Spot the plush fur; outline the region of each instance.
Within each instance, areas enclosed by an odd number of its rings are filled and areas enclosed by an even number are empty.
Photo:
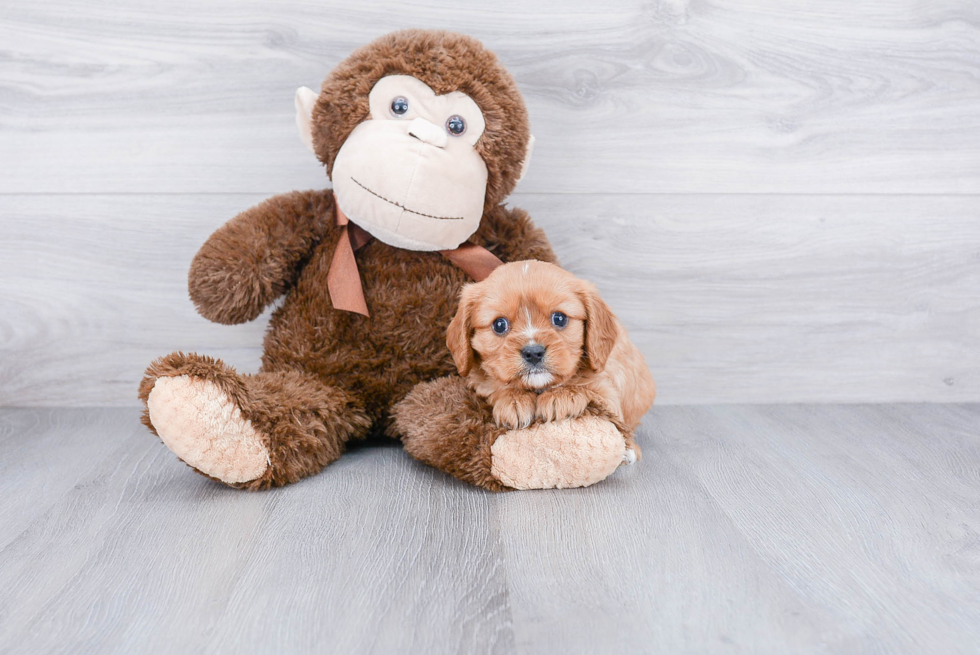
[[[628,449],[621,432],[606,418],[598,416],[583,416],[574,421],[566,420],[549,423],[535,423],[525,428],[507,432],[496,440],[491,449],[492,460],[491,473],[494,478],[516,489],[568,488],[589,486],[606,478],[626,461]]]
[[[254,490],[264,489],[294,482],[321,469],[341,455],[348,439],[365,437],[372,422],[357,403],[355,396],[299,370],[263,371],[255,375],[240,375],[219,360],[194,354],[186,355],[178,352],[158,359],[148,368],[139,391],[140,398],[146,403],[158,377],[188,376],[215,384],[240,408],[242,416],[249,421],[263,439],[268,450],[270,465],[261,477],[254,480],[229,485]],[[147,409],[142,414],[143,423],[156,433]]]
[[[337,154],[351,131],[369,115],[368,94],[381,77],[400,74],[413,76],[425,83],[438,94],[460,91],[468,95],[481,108],[487,127],[476,148],[487,166],[488,176],[485,209],[490,210],[502,202],[511,193],[519,178],[530,135],[526,108],[514,81],[492,53],[471,37],[444,31],[405,30],[386,35],[357,50],[331,72],[323,84],[313,112],[313,133],[315,152],[330,174]]]
[[[598,405],[590,403],[578,420],[547,423],[536,423],[526,428],[513,430],[497,426],[493,421],[491,407],[471,389],[463,378],[453,375],[417,385],[393,410],[394,428],[402,439],[406,451],[417,459],[471,484],[493,491],[541,488],[565,488],[587,486],[605,478],[619,465],[631,462],[624,458],[626,451],[636,447],[629,430],[620,420]]]
[[[357,251],[356,257],[370,317],[334,309],[328,294],[327,275],[339,236],[331,190],[285,193],[243,212],[216,231],[201,248],[190,267],[189,288],[193,302],[204,318],[230,325],[251,320],[284,295],[268,326],[260,372],[243,376],[220,361],[203,355],[172,353],[150,364],[138,394],[146,405],[160,377],[182,379],[178,392],[160,393],[161,402],[185,403],[166,410],[167,431],[196,419],[229,432],[202,445],[188,444],[188,435],[167,436],[206,469],[229,485],[254,490],[287,484],[317,472],[342,454],[348,441],[382,434],[403,439],[409,453],[473,484],[497,491],[507,487],[493,476],[492,446],[503,431],[492,423],[487,406],[456,377],[428,382],[454,372],[454,362],[445,344],[445,333],[468,275],[437,253],[396,249],[375,239]],[[550,244],[523,211],[501,205],[518,178],[529,138],[526,109],[513,81],[492,55],[473,39],[444,32],[406,31],[387,36],[355,52],[329,75],[314,106],[312,138],[315,151],[330,172],[338,150],[353,128],[368,115],[368,92],[384,74],[414,74],[438,93],[462,90],[479,105],[487,126],[477,146],[487,165],[489,179],[481,224],[469,241],[487,248],[503,261],[534,259],[555,262]],[[225,438],[237,433],[248,437],[249,466],[213,461],[209,448],[232,451]],[[269,465],[256,480],[237,481],[244,470],[256,470],[263,454]],[[155,433],[153,402],[143,412],[143,422]],[[567,429],[586,440],[589,428],[572,425]],[[219,416],[201,416],[211,410]]]
[[[394,407],[393,413],[396,429],[395,435],[401,437],[406,451],[415,458],[473,485],[494,491],[502,491],[511,489],[492,474],[492,445],[508,430],[496,426],[492,420],[490,407],[471,391],[459,376],[448,376],[418,385],[407,398]]]
[[[241,323],[257,316],[286,289],[286,300],[271,316],[260,373],[242,376],[217,359],[174,352],[149,366],[139,392],[145,404],[158,376],[190,375],[216,383],[267,440],[272,464],[261,478],[238,486],[255,490],[291,483],[318,471],[341,455],[348,440],[390,432],[389,409],[420,382],[453,372],[452,358],[445,346],[445,328],[456,310],[459,291],[470,278],[441,255],[393,248],[375,240],[358,251],[357,257],[371,318],[332,309],[325,280],[339,230],[333,225],[333,197],[329,190],[290,193],[272,198],[232,219],[210,237],[191,265],[190,292],[201,315],[223,324]],[[532,224],[524,211],[497,206],[485,214],[478,233],[471,239],[505,260],[532,258],[556,260],[544,234]],[[143,422],[153,430],[148,410],[143,412]]]
[[[158,378],[146,401],[148,411],[153,417],[154,429],[168,447],[180,458],[196,469],[232,484],[247,482],[260,478],[270,466],[271,460],[266,445],[251,422],[242,415],[241,408],[218,386],[207,380],[187,375]]]

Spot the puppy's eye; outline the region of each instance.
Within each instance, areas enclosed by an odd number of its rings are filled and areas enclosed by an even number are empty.
[[[494,333],[501,336],[505,334],[509,331],[509,321],[503,317],[499,317],[494,320],[491,326]]]
[[[392,113],[397,116],[402,116],[407,113],[409,106],[408,100],[404,97],[400,96],[392,100],[390,107]]]
[[[567,316],[560,312],[554,312],[551,316],[551,322],[555,327],[560,329],[564,328],[567,324]]]

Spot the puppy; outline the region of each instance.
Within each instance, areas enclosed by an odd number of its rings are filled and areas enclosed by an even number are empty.
[[[555,265],[537,261],[522,261],[502,265],[483,281],[463,288],[458,309],[447,331],[447,343],[460,373],[477,394],[490,400],[497,425],[514,428],[527,426],[536,419],[547,421],[578,417],[592,401],[613,414],[627,429],[628,446],[638,451],[632,441],[632,433],[654,401],[656,386],[640,352],[628,339],[626,331],[590,283],[579,279]]]

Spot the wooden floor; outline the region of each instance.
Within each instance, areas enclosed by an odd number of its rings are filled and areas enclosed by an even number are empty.
[[[783,406],[657,407],[644,422],[644,461],[589,489],[493,495],[464,485],[410,459],[395,444],[359,448],[314,478],[268,493],[235,492],[192,473],[141,427],[133,409],[0,409],[0,651],[32,652],[473,652],[570,653],[636,652],[975,652],[980,644],[980,405]]]

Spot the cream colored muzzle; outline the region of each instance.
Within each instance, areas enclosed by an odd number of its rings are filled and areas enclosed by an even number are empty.
[[[421,117],[415,119],[410,123],[408,133],[426,143],[441,148],[445,148],[448,140],[448,135],[446,130]]]

